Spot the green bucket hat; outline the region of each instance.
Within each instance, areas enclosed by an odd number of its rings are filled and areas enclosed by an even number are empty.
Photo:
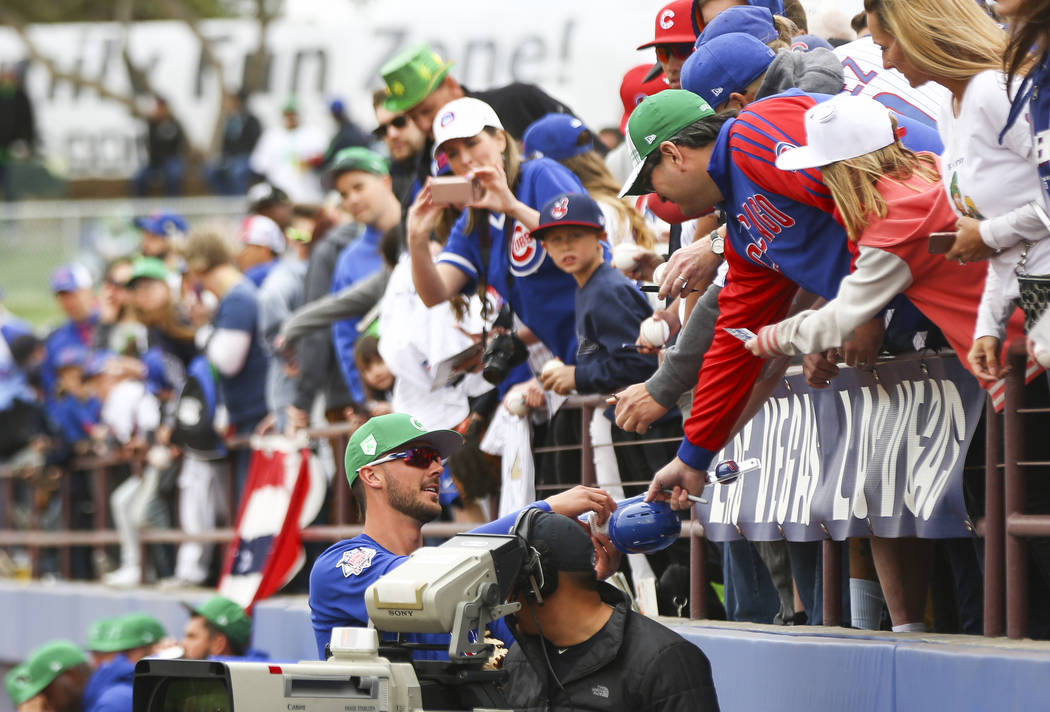
[[[21,663],[12,668],[4,677],[4,683],[6,691],[14,706],[17,707],[33,697],[37,693],[27,694],[30,687],[31,680],[27,664]]]
[[[389,163],[386,158],[375,152],[361,146],[354,146],[340,150],[333,158],[326,175],[327,180],[331,182],[337,177],[343,173],[351,171],[361,171],[380,176],[389,176]]]
[[[192,615],[200,615],[208,622],[227,636],[230,640],[239,645],[246,646],[250,639],[252,631],[252,621],[243,608],[232,600],[220,595],[216,595],[195,607],[188,604],[184,604]]]
[[[27,700],[41,692],[63,672],[88,662],[88,658],[80,648],[69,640],[56,640],[45,644],[34,650],[24,664],[26,669],[24,675],[20,676],[21,683],[17,687]]]
[[[127,283],[130,288],[137,280],[145,278],[163,281],[167,280],[169,275],[169,271],[165,263],[160,259],[153,257],[139,257],[134,260],[132,264],[132,271]]]
[[[371,418],[355,431],[349,440],[345,453],[345,467],[348,483],[352,485],[358,474],[358,470],[384,455],[408,443],[426,443],[438,450],[443,458],[448,456],[462,444],[464,438],[455,431],[442,429],[429,431],[414,417],[404,413],[392,413]]]
[[[420,45],[406,49],[398,54],[381,67],[380,72],[387,88],[387,98],[384,103],[386,109],[395,113],[407,111],[421,102],[430,95],[447,74],[453,63],[445,61],[427,45]]]
[[[648,156],[659,147],[662,142],[669,139],[686,126],[715,113],[705,100],[692,92],[681,90],[666,90],[647,97],[632,112],[626,128],[625,138],[632,163],[632,169],[621,190],[620,197],[648,192],[648,186],[640,185],[640,174]]]

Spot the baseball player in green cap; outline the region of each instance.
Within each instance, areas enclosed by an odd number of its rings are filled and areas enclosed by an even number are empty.
[[[39,694],[43,699],[43,708],[55,712],[82,712],[84,691],[93,670],[86,654],[76,645],[68,640],[54,640],[40,646],[30,653],[22,670],[12,680],[15,692],[27,702]],[[8,692],[14,697],[12,686],[8,684]]]
[[[186,659],[205,659],[216,656],[243,656],[247,652],[252,632],[252,620],[242,607],[230,599],[220,595],[216,595],[197,605],[184,604],[191,616],[185,627],[181,644]]]
[[[353,433],[345,450],[345,467],[349,484],[365,507],[364,532],[354,538],[338,542],[319,556],[311,572],[309,594],[312,621],[319,653],[323,657],[333,626],[367,626],[368,618],[364,602],[364,590],[381,575],[401,564],[412,552],[422,546],[422,525],[440,516],[439,486],[444,460],[462,444],[462,437],[453,430],[429,430],[416,418],[404,412],[372,417]],[[616,505],[605,491],[597,488],[579,486],[530,505],[574,517],[587,511],[597,511],[602,520]],[[508,533],[514,521],[517,512],[472,530],[477,533]],[[448,646],[448,634],[419,634],[409,639]],[[505,640],[506,632],[495,637]]]

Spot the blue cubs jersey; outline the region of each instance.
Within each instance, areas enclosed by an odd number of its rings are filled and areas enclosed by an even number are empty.
[[[366,627],[369,619],[364,597],[366,589],[383,575],[402,564],[408,557],[390,552],[369,536],[363,533],[355,537],[338,542],[322,553],[316,560],[310,573],[309,592],[309,604],[319,657],[324,658],[324,648],[331,638],[331,630],[335,627]],[[418,651],[414,657],[425,659],[446,659],[450,636],[446,634],[420,634],[405,635],[405,640],[442,645],[442,651]],[[508,534],[517,516],[517,512],[473,529],[472,533],[495,534]],[[494,636],[510,647],[513,637],[501,619],[490,625]],[[531,505],[550,512],[547,502],[537,502]]]
[[[574,324],[574,297],[577,285],[574,278],[556,266],[539,243],[524,226],[503,214],[490,214],[489,231],[491,244],[488,266],[481,266],[481,231],[476,227],[468,233],[466,229],[469,213],[465,212],[454,225],[446,245],[438,260],[455,266],[469,277],[463,293],[472,293],[476,288],[480,270],[485,269],[486,282],[509,302],[513,310],[530,329],[565,363],[575,363],[577,346]],[[585,192],[576,175],[560,164],[545,157],[522,162],[516,198],[539,211],[545,203],[565,192]]]
[[[383,233],[375,227],[367,226],[361,236],[351,242],[340,252],[332,278],[330,292],[335,293],[370,276],[382,268],[383,262],[379,247]],[[354,359],[353,352],[358,335],[357,327],[360,317],[352,317],[333,323],[332,328],[333,344],[338,363],[349,391],[356,402],[363,403],[366,396]]]

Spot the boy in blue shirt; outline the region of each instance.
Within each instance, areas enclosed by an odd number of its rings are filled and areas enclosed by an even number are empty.
[[[597,203],[586,193],[564,193],[543,205],[538,226],[532,231],[557,267],[574,278],[578,286],[575,298],[575,328],[578,345],[575,365],[563,365],[545,370],[539,377],[544,388],[564,395],[574,391],[587,394],[612,393],[653,374],[658,366],[656,357],[639,353],[634,344],[640,325],[652,312],[651,306],[633,282],[604,261],[602,242],[606,239],[603,215]],[[675,448],[660,444],[615,449],[621,473],[634,475],[654,472],[674,455]],[[654,424],[645,438],[680,437],[677,411],[671,411]],[[639,437],[614,427],[613,442],[636,441]],[[614,420],[611,406],[605,415]]]

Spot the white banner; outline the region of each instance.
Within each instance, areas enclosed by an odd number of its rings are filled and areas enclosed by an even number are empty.
[[[303,13],[304,1],[294,4],[298,11],[270,25],[266,44],[272,56],[265,90],[254,96],[249,105],[266,126],[279,122],[280,105],[292,94],[299,100],[303,121],[331,127],[325,102],[338,96],[346,102],[352,117],[366,129],[374,127],[370,94],[382,84],[377,69],[398,50],[425,41],[455,63],[452,73],[465,86],[480,89],[516,81],[535,83],[570,106],[594,129],[618,124],[622,109],[617,90],[624,71],[637,64],[655,61],[653,50],[635,51],[636,46],[652,39],[654,18],[661,0],[596,2],[533,1],[526,3],[494,3],[483,0],[446,0],[436,3],[401,0],[332,3],[315,0],[316,11]],[[28,72],[28,86],[46,152],[69,177],[128,177],[143,160],[144,122],[131,118],[122,104],[100,99],[92,89],[75,90],[69,82],[54,82],[45,68],[35,63]],[[220,88],[190,28],[179,22],[151,22],[132,25],[128,36],[129,55],[173,108],[195,146],[207,147],[220,105]],[[116,23],[37,25],[29,31],[33,43],[62,70],[78,72],[126,95],[130,84],[120,53],[123,29]],[[213,20],[201,25],[223,67],[228,89],[239,89],[246,57],[258,43],[258,24],[251,20]],[[27,57],[22,42],[10,28],[0,28],[0,63],[7,64]]]

